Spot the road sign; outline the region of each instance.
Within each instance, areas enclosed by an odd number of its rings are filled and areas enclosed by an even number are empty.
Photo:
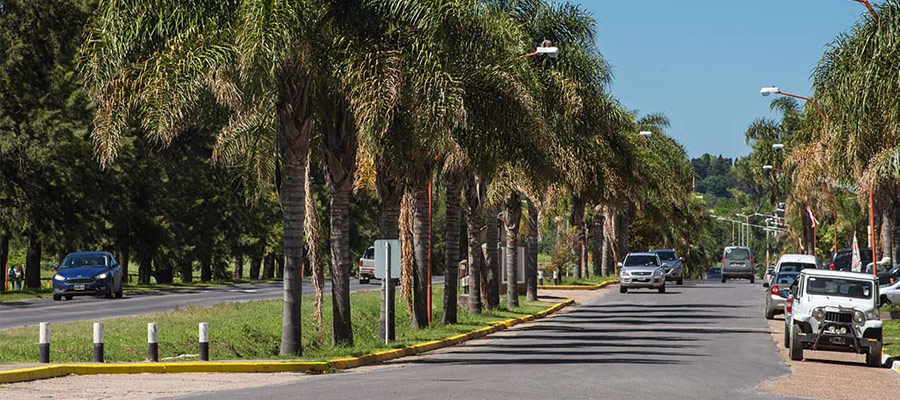
[[[401,276],[401,249],[399,240],[375,240],[375,269],[374,274],[377,279],[384,279],[386,275],[386,271],[389,270],[391,279],[399,279]],[[388,270],[388,262],[390,267]]]

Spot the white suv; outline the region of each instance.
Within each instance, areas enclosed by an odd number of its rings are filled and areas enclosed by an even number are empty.
[[[862,273],[809,269],[803,269],[791,290],[792,294],[786,305],[786,317],[785,346],[789,348],[791,360],[802,361],[804,349],[824,351],[849,352],[866,355],[866,364],[871,367],[880,367],[882,362],[882,322],[879,318],[878,307],[879,298],[877,277]]]

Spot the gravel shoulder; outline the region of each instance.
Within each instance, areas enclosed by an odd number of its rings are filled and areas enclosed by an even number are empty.
[[[888,399],[895,398],[900,391],[900,374],[886,368],[878,369],[865,367],[865,356],[856,354],[813,351],[804,351],[804,361],[796,362],[790,360],[787,349],[783,346],[784,321],[780,316],[768,322],[772,338],[784,359],[785,363],[792,369],[790,374],[762,384],[761,389],[777,395],[802,397],[815,399],[848,400]]]

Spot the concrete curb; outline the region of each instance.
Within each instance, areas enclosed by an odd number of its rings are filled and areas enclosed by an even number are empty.
[[[605,287],[610,285],[619,283],[618,279],[613,279],[615,280],[606,281],[596,285],[542,285],[538,286],[538,290],[597,290]]]
[[[274,372],[326,372],[333,369],[347,369],[418,354],[455,345],[473,339],[483,337],[519,324],[544,317],[574,303],[572,298],[536,313],[495,323],[490,326],[443,339],[421,343],[403,348],[367,354],[361,356],[331,360],[327,362],[301,362],[279,361],[245,362],[200,362],[154,363],[90,364],[61,364],[5,371],[0,371],[0,384],[30,381],[71,375],[166,373],[251,373]]]

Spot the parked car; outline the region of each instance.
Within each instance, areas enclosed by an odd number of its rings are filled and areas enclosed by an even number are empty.
[[[662,263],[656,253],[648,252],[646,253],[629,253],[625,258],[623,262],[618,263],[620,274],[620,293],[626,293],[629,288],[645,288],[656,289],[661,293],[665,293],[665,285],[666,279]]]
[[[880,286],[879,290],[880,296],[880,305],[900,304],[900,280],[898,280],[893,283],[885,285]]]
[[[775,268],[774,264],[767,268],[763,275],[763,279],[766,283],[771,284],[775,276],[774,272]]]
[[[722,265],[722,271],[721,282],[723,283],[730,278],[748,278],[752,284],[755,280],[755,271],[753,267],[753,259],[751,251],[749,247],[741,246],[728,246],[723,250]]]
[[[707,279],[720,279],[722,274],[721,269],[722,268],[717,267],[713,267],[708,269],[707,274]]]
[[[791,360],[802,361],[804,349],[822,351],[849,352],[866,355],[866,364],[871,367],[881,367],[882,358],[882,323],[878,310],[878,286],[876,277],[860,273],[839,271],[804,269],[797,279],[798,283],[785,307],[790,309],[788,326],[789,330],[788,339],[789,352]]]
[[[650,252],[656,253],[659,257],[666,275],[666,281],[675,281],[677,285],[683,285],[683,257],[679,257],[674,249],[652,249]]]
[[[371,279],[375,279],[374,273],[375,267],[375,247],[369,247],[360,258],[358,262],[358,266],[359,284],[368,284]]]
[[[53,266],[56,271],[52,281],[53,291],[53,300],[58,301],[65,297],[68,301],[77,295],[103,295],[109,298],[123,298],[123,286],[124,282],[122,269],[111,253],[107,252],[76,252],[68,254],[58,266]]]
[[[896,265],[888,271],[878,274],[879,280],[879,285],[883,286],[892,284],[900,280],[900,265]]]
[[[783,272],[799,272],[805,269],[824,269],[824,262],[820,259],[812,255],[796,254],[784,254],[777,260],[774,270],[774,274],[779,274]]]
[[[852,249],[846,248],[844,249],[840,249],[833,253],[831,261],[829,265],[829,270],[851,271],[852,265]],[[872,257],[871,248],[859,248],[860,256],[861,266],[865,266],[872,262]]]
[[[768,289],[765,298],[765,313],[766,319],[773,319],[776,314],[783,313],[786,300],[790,294],[790,289],[800,272],[783,272],[772,279],[772,283],[764,283],[763,286]]]

